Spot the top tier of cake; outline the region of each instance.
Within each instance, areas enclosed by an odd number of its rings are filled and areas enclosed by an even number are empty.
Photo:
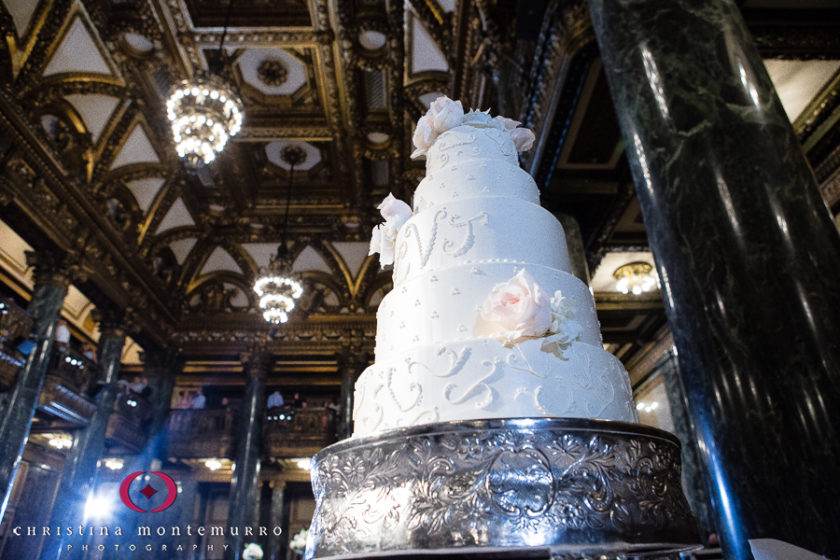
[[[449,201],[478,197],[511,197],[539,205],[539,191],[531,176],[519,167],[515,148],[507,131],[494,128],[483,128],[467,125],[463,125],[442,133],[427,154],[427,175],[421,182],[414,194],[414,212],[419,212]]]

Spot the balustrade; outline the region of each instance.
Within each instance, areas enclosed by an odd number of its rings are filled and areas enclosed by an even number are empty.
[[[305,408],[278,407],[269,410],[264,424],[263,456],[277,458],[311,456],[324,447],[337,441],[336,432],[337,425],[335,412],[328,408]]]
[[[270,408],[263,423],[263,456],[276,458],[310,456],[322,448],[336,441],[336,417],[333,410],[326,408],[294,408],[290,406]],[[231,408],[215,409],[177,409],[170,412],[167,437],[167,456],[181,458],[233,458],[235,450],[234,429],[238,416],[237,412]]]
[[[20,307],[10,298],[0,297],[0,390],[7,390],[13,386],[19,369],[25,364],[25,355],[17,349],[18,342],[29,335],[33,325],[33,319],[24,309]]]
[[[94,362],[75,350],[64,347],[59,347],[54,350],[53,357],[39,399],[39,409],[45,412],[75,424],[86,424],[95,410],[95,405],[88,395],[88,390],[93,387],[99,376],[99,368]]]
[[[119,394],[114,404],[113,412],[110,416],[106,430],[106,438],[110,445],[122,445],[135,452],[139,452],[144,446],[147,435],[147,421],[151,418],[152,408],[148,400],[144,397],[133,392]]]

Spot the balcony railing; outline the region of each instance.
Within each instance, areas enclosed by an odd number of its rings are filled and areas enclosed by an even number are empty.
[[[25,357],[17,348],[18,341],[27,337],[33,325],[33,319],[26,311],[9,298],[0,298],[0,390],[5,390],[13,387],[18,370],[25,364]]]
[[[152,414],[151,405],[147,399],[133,392],[119,394],[115,402],[113,411],[109,418],[105,436],[111,446],[117,445],[125,447],[131,451],[138,452],[143,448],[147,435],[146,425]]]
[[[171,458],[233,458],[236,450],[235,433],[239,412],[230,408],[220,409],[177,409],[170,412],[167,437],[167,456]],[[336,441],[336,425],[335,414],[330,409],[281,407],[269,410],[263,421],[263,432],[262,451],[263,457],[283,458],[309,456],[326,446]]]
[[[311,456],[324,447],[336,441],[336,420],[335,413],[329,408],[302,408],[280,407],[275,409],[269,409],[263,428],[263,456],[277,458]]]
[[[87,395],[88,389],[93,386],[99,374],[98,366],[82,354],[74,350],[64,347],[59,347],[54,350],[53,358],[44,383],[39,402],[39,408],[43,411],[75,424],[83,425],[87,423],[95,410],[95,404]]]
[[[234,427],[236,423],[236,412],[228,407],[224,409],[183,409],[172,410],[169,417],[167,439],[167,456],[181,458],[205,458],[209,457],[232,458],[235,450],[234,443]]]

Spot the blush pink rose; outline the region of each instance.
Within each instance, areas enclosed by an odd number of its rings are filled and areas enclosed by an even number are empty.
[[[535,140],[535,135],[530,129],[524,128],[514,128],[508,131],[516,149],[519,152],[527,151],[532,147]]]
[[[508,281],[495,285],[483,303],[481,311],[481,318],[488,322],[497,324],[499,329],[494,335],[506,342],[512,342],[521,337],[540,337],[547,333],[553,321],[549,299],[531,275],[524,268]]]
[[[523,123],[516,120],[501,116],[496,116],[495,119],[503,123],[505,130],[509,131],[514,129]]]

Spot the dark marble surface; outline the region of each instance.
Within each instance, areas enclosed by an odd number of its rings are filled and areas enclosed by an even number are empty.
[[[283,516],[284,504],[285,482],[277,482],[272,489],[270,508],[270,527],[284,527],[284,522]],[[285,546],[290,536],[283,534],[279,535],[275,535],[273,531],[269,531],[268,547],[265,550],[267,560],[285,560],[286,556]]]
[[[840,555],[840,484],[838,480],[840,453],[840,297],[840,241],[792,129],[734,3],[727,0],[590,0],[591,14],[635,180],[644,220],[662,281],[666,310],[678,351],[680,371],[727,559],[750,559],[748,538],[777,538],[823,554]]]
[[[588,267],[584,243],[579,223],[573,216],[563,213],[557,213],[555,216],[562,225],[570,258],[571,268],[571,273],[588,285],[590,280],[590,273]]]
[[[651,375],[661,375],[664,381],[675,432],[681,443],[682,481],[684,492],[698,525],[698,533],[706,543],[709,533],[716,532],[708,490],[703,480],[703,471],[700,462],[698,445],[694,435],[688,410],[688,404],[679,373],[679,367],[675,352],[671,351],[666,353],[657,363]]]
[[[250,371],[247,379],[241,413],[237,427],[237,444],[234,470],[231,480],[230,499],[227,526],[252,526],[259,512],[259,486],[260,460],[263,418],[265,414],[266,397],[265,392],[265,371]],[[232,536],[225,542],[231,544],[224,556],[226,560],[239,560],[244,549],[245,538],[241,531],[238,536]]]
[[[353,426],[353,417],[354,395],[355,383],[358,378],[358,374],[351,369],[347,368],[342,368],[340,396],[339,411],[338,435],[340,439],[345,439],[352,436]]]
[[[97,471],[97,463],[100,459],[105,448],[105,433],[119,390],[117,383],[120,367],[120,361],[125,339],[125,332],[119,329],[113,331],[105,330],[99,338],[98,358],[103,386],[97,397],[96,409],[87,426],[78,432],[73,446],[66,456],[61,478],[49,524],[53,526],[66,525],[83,518],[84,508],[87,499],[95,486]],[[41,556],[41,560],[51,560],[67,556],[66,549],[62,555],[62,545],[68,542],[68,538],[54,538],[45,542]]]
[[[36,284],[28,309],[35,321],[30,337],[37,344],[31,352],[23,369],[19,372],[16,385],[11,393],[0,424],[0,488],[3,494],[0,504],[0,520],[4,515],[13,486],[13,482],[27,441],[43,383],[51,357],[56,324],[67,290],[67,285],[59,283],[43,283]]]

